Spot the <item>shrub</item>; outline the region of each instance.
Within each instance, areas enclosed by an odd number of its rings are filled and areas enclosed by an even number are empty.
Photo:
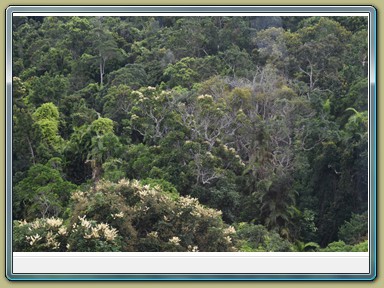
[[[64,223],[61,218],[51,218],[37,219],[31,222],[23,221],[14,221],[13,247],[14,251],[32,252],[42,252],[46,251],[67,252],[73,251],[82,252],[97,252],[120,251],[121,247],[121,238],[118,234],[117,230],[104,223],[98,223],[95,221],[89,221],[84,217],[80,218],[70,227]]]
[[[339,239],[344,241],[345,243],[353,245],[358,243],[362,241],[363,240],[367,239],[368,229],[368,213],[366,212],[362,214],[353,214],[350,220],[345,222],[340,228],[338,233]]]
[[[355,245],[349,245],[347,244],[343,241],[338,241],[330,243],[327,247],[320,250],[322,252],[368,252],[368,240],[366,240],[362,242]]]
[[[267,228],[261,225],[257,225],[246,223],[241,223],[236,226],[237,234],[237,245],[238,249],[242,252],[284,252],[293,251],[293,247],[291,243],[287,240],[283,239],[277,232],[273,231],[268,231]]]
[[[164,192],[159,185],[143,185],[137,180],[129,181],[124,179],[117,183],[113,183],[106,181],[100,181],[95,188],[85,192],[74,193],[72,200],[73,211],[72,220],[87,214],[88,219],[106,223],[117,229],[123,240],[122,251],[141,251],[145,252],[158,251],[235,251],[234,245],[231,236],[236,232],[224,224],[220,211],[205,207],[199,203],[197,199],[189,197],[175,197],[170,191]]]
[[[25,221],[14,221],[14,246],[16,251],[135,251],[146,252],[167,251],[190,252],[205,251],[213,252],[220,251],[235,251],[232,237],[235,233],[234,228],[226,226],[222,220],[220,211],[205,207],[199,203],[197,199],[189,197],[176,197],[168,192],[163,192],[159,185],[152,187],[148,185],[143,185],[138,181],[129,181],[124,179],[117,183],[102,181],[98,182],[96,186],[87,191],[73,193],[71,200],[72,211],[69,219],[66,224],[59,218],[36,219],[29,223]]]
[[[336,241],[329,244],[328,245],[328,246],[320,250],[322,252],[350,252],[352,248],[351,245],[346,244],[344,241]]]

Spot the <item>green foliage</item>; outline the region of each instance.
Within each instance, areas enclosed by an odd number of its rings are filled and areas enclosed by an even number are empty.
[[[358,243],[352,246],[351,252],[368,252],[368,240],[366,240],[360,243]]]
[[[53,102],[57,107],[60,103],[60,100],[65,96],[68,88],[68,79],[61,75],[57,75],[53,76],[48,73],[46,73],[39,77],[35,76],[28,80],[27,84],[29,88],[30,93],[28,97],[29,101],[35,105],[38,106],[44,103]]]
[[[350,245],[345,244],[345,242],[343,241],[336,241],[338,242],[333,242],[329,244],[326,248],[320,250],[320,251],[325,252],[350,252],[352,248]]]
[[[197,61],[193,58],[187,57],[182,59],[174,64],[169,64],[167,68],[164,71],[164,75],[169,77],[171,86],[179,85],[190,88],[194,82],[198,79],[198,73],[193,68],[194,62]]]
[[[103,173],[102,177],[107,180],[113,182],[117,182],[121,179],[125,177],[125,174],[122,168],[122,159],[111,158],[102,164],[102,167]]]
[[[115,252],[121,250],[121,238],[118,234],[117,230],[104,223],[98,223],[94,221],[88,221],[85,217],[81,218],[71,226],[68,226],[61,218],[51,218],[37,219],[32,222],[22,221],[14,221],[13,244],[13,251],[32,252],[97,252]]]
[[[184,17],[163,16],[123,17],[15,17],[13,24],[13,89],[12,166],[15,220],[27,219],[30,223],[17,226],[18,249],[29,251],[163,251],[232,251],[235,246],[242,251],[319,251],[323,249],[342,251],[365,251],[367,233],[368,173],[368,37],[367,20],[363,17],[247,17],[208,16]],[[46,217],[63,217],[61,226],[67,229],[66,237],[48,227]],[[116,231],[116,236],[112,242],[105,238],[105,231]],[[71,202],[67,201],[77,184],[83,192],[76,192]],[[53,239],[60,239],[60,247],[53,249]],[[237,234],[228,225],[237,226]],[[89,237],[96,228],[100,233]]]
[[[127,64],[126,66],[110,73],[108,78],[112,86],[126,85],[133,89],[137,89],[146,85],[147,81],[147,74],[143,66],[138,64]]]
[[[278,66],[283,67],[282,62],[284,62],[287,55],[287,50],[284,37],[284,29],[272,27],[267,29],[259,31],[256,36],[254,40],[255,43],[258,48],[257,53],[257,59],[259,63],[272,63]]]
[[[206,187],[194,186],[191,190],[190,194],[195,197],[196,197],[203,203],[208,206],[213,208],[218,209],[223,212],[223,220],[228,223],[232,223],[239,219],[239,215],[241,210],[241,204],[242,197],[238,190],[238,187],[229,179],[219,179],[216,185],[210,185],[214,187]]]
[[[294,251],[293,245],[288,241],[284,239],[277,233],[272,231],[268,231],[264,226],[245,223],[240,223],[235,227],[237,231],[237,238],[239,250],[243,252],[285,252]]]
[[[302,21],[303,27],[293,34],[287,33],[287,43],[288,48],[295,57],[296,77],[305,80],[309,84],[310,92],[319,87],[324,87],[324,89],[330,89],[335,91],[340,87],[340,83],[336,80],[334,71],[337,71],[343,67],[343,63],[339,55],[343,54],[345,50],[343,43],[349,40],[351,33],[337,22],[326,17],[312,17]]]
[[[42,162],[52,157],[58,156],[59,153],[61,153],[64,143],[64,141],[59,134],[59,113],[57,107],[53,103],[49,102],[41,105],[32,115],[33,120],[35,121],[34,126],[37,132],[40,137],[39,144],[36,149],[37,154],[36,157]]]
[[[32,114],[33,109],[27,99],[27,89],[25,84],[19,77],[13,77],[13,112],[12,119],[13,123],[12,130],[12,145],[13,149],[12,154],[12,171],[13,175],[25,172],[32,164],[36,163],[36,154],[35,156],[36,143],[38,136],[34,134]]]
[[[60,170],[60,159],[52,159],[46,165],[38,164],[34,165],[28,170],[27,177],[22,180],[13,187],[13,215],[14,219],[25,219],[29,220],[40,217],[63,216],[64,211],[68,204],[71,192],[76,189],[76,185],[64,180]]]
[[[13,252],[36,252],[55,251],[59,252],[66,251],[67,233],[68,233],[67,228],[64,223],[63,219],[51,217],[51,218],[37,219],[31,222],[28,222],[24,220],[20,221],[13,220]]]
[[[317,252],[320,247],[317,243],[313,242],[311,242],[305,243],[300,241],[296,241],[294,249],[297,252]]]
[[[53,103],[49,102],[50,103],[45,103],[38,108],[33,115],[35,121],[47,120],[51,120],[52,121],[57,122],[59,118],[59,113],[57,108]]]
[[[225,64],[224,72],[226,75],[230,75],[234,77],[247,77],[252,69],[252,61],[250,56],[244,49],[240,49],[237,45],[233,44],[229,49],[219,53],[220,58],[222,59]]]
[[[72,226],[70,230],[70,235],[68,236],[67,245],[66,244],[67,251],[86,252],[117,252],[121,251],[123,245],[122,242],[122,238],[116,229],[105,223],[98,223],[92,220],[88,221],[85,216],[79,217],[77,222],[71,222]]]
[[[328,246],[322,249],[320,249],[320,252],[368,252],[368,240],[366,240],[362,242],[354,245],[349,245],[347,244],[343,241],[331,242],[333,243],[328,244]]]
[[[179,197],[180,196],[173,184],[163,179],[157,179],[148,178],[141,180],[141,182],[144,185],[148,185],[152,188],[163,191],[165,193],[173,200],[177,200]]]
[[[312,210],[306,208],[305,207],[303,212],[299,213],[299,224],[294,228],[299,228],[294,230],[299,230],[299,232],[298,232],[303,240],[308,241],[315,240],[318,229],[315,222],[316,218],[315,212]],[[313,242],[308,242],[311,243]]]
[[[353,214],[350,220],[345,222],[339,229],[339,234],[338,232],[339,239],[350,245],[358,244],[360,242],[365,238],[368,236],[368,213],[366,212],[362,214]]]
[[[84,125],[78,128],[72,133],[69,141],[65,148],[64,152],[65,158],[69,160],[66,164],[66,170],[68,171],[68,175],[76,182],[82,182],[86,179],[91,178],[93,182],[97,182],[100,178],[102,173],[102,165],[110,159],[118,158],[122,147],[118,137],[114,133],[114,124],[112,120],[108,118],[104,118],[100,117],[92,122],[90,125]]]
[[[91,123],[90,130],[98,136],[102,135],[103,134],[113,133],[113,122],[111,119],[107,118],[100,118],[96,120],[95,120]]]
[[[103,220],[118,230],[124,241],[123,251],[192,251],[193,249],[201,251],[233,251],[233,244],[230,235],[235,232],[227,229],[221,218],[221,213],[216,210],[202,206],[197,200],[189,197],[179,197],[172,199],[169,193],[163,192],[157,184],[153,189],[148,185],[143,186],[139,181],[128,181],[123,179],[119,183],[115,184],[108,182],[99,182],[95,189],[87,192],[78,192],[73,195],[73,212],[72,221],[81,215],[85,215],[89,219],[97,221]]]

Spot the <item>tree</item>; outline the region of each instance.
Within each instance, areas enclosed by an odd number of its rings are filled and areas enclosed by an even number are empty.
[[[172,94],[166,91],[161,91],[153,87],[148,87],[132,93],[134,97],[134,106],[131,111],[130,115],[130,119],[133,130],[135,130],[141,134],[146,142],[152,144],[156,143],[168,133],[173,128],[170,126],[174,125],[174,121],[175,113],[173,113],[173,108],[175,105],[175,101]]]
[[[116,42],[113,37],[111,32],[106,29],[103,25],[103,21],[102,17],[97,17],[93,23],[94,27],[92,35],[93,43],[95,49],[97,54],[96,58],[98,59],[99,67],[100,85],[102,88],[104,81],[104,77],[107,60],[115,59],[119,60],[122,59],[123,53],[118,47]]]
[[[69,82],[67,78],[61,75],[56,75],[54,76],[46,72],[42,76],[38,77],[33,77],[26,82],[29,92],[28,98],[29,102],[36,106],[40,106],[44,103],[51,102],[56,106],[60,106],[60,101],[66,94],[68,87]]]
[[[194,58],[186,57],[181,59],[181,60],[174,64],[169,64],[167,68],[164,71],[164,75],[170,78],[169,82],[172,87],[178,85],[186,87],[191,88],[192,84],[195,83],[199,76],[197,72],[193,67],[196,61]]]
[[[28,170],[27,177],[22,180],[15,185],[13,191],[13,219],[22,219],[31,220],[35,218],[42,218],[63,216],[67,207],[71,192],[76,189],[76,185],[69,182],[64,179],[61,169],[61,160],[58,158],[51,158],[45,165],[41,164],[34,165]]]
[[[32,164],[36,164],[36,155],[37,135],[34,134],[32,115],[33,107],[27,102],[27,91],[24,81],[23,83],[19,77],[13,77],[13,110],[12,143],[13,149],[12,154],[13,166],[12,168],[13,176],[16,176],[16,172],[25,172]]]
[[[36,150],[37,153],[36,158],[43,162],[53,157],[60,156],[62,152],[64,141],[61,137],[59,133],[59,112],[57,108],[53,103],[49,102],[41,105],[32,115],[34,122],[34,128],[36,132],[40,135],[39,144]]]
[[[284,65],[288,56],[287,46],[286,48],[284,33],[286,31],[282,28],[271,27],[267,29],[259,31],[254,39],[254,42],[257,48],[258,62],[263,63],[268,63],[272,64],[276,67],[285,68]]]
[[[204,33],[207,26],[209,27],[211,21],[210,17],[181,17],[175,21],[174,30],[170,37],[170,43],[169,47],[173,50],[178,60],[185,57],[201,57],[203,53],[207,56],[206,46],[209,38],[207,37],[206,33]]]
[[[88,220],[105,221],[112,227],[116,228],[124,243],[123,251],[155,252],[168,251],[186,252],[191,251],[228,251],[235,251],[231,237],[236,232],[232,229],[228,229],[221,219],[221,213],[216,210],[202,206],[196,199],[189,197],[180,197],[173,199],[161,190],[159,186],[152,188],[148,186],[143,186],[139,181],[129,181],[122,179],[119,183],[99,182],[94,191],[78,192],[74,197],[72,222],[77,221],[78,216],[82,217],[86,214]]]
[[[80,181],[81,182],[88,178],[91,178],[94,184],[99,181],[102,173],[102,165],[109,159],[115,158],[120,154],[121,145],[118,137],[114,134],[113,121],[108,118],[104,118],[100,117],[92,122],[90,125],[84,125],[76,129],[72,134],[68,144],[65,150],[65,157],[68,161],[66,169],[67,168],[71,177],[75,177],[74,181]],[[80,177],[80,179],[75,178]]]
[[[313,17],[305,20],[305,26],[294,33],[286,33],[288,49],[295,58],[293,60],[295,64],[297,76],[302,75],[309,86],[308,99],[310,95],[315,89],[325,90],[330,89],[330,85],[340,86],[338,82],[337,72],[342,69],[342,61],[340,55],[342,55],[345,48],[344,42],[348,41],[351,33],[348,31],[337,22],[328,18],[322,17]]]
[[[118,17],[17,17],[13,20],[13,84],[12,171],[17,203],[17,218],[28,217],[28,223],[17,222],[17,245],[29,251],[40,249],[47,251],[209,251],[230,251],[235,246],[242,251],[319,251],[323,249],[356,251],[365,250],[364,229],[352,223],[364,220],[368,199],[368,62],[368,29],[366,17],[229,17],[225,16],[189,17],[158,16]],[[57,170],[63,180],[80,186],[81,190],[71,204],[60,196],[55,185],[66,188],[51,169]],[[219,221],[232,224],[247,222],[235,238],[221,230],[229,229]],[[212,226],[214,230],[202,229],[205,239],[191,232],[198,225]],[[214,214],[218,221],[202,216],[195,215],[196,209]],[[122,185],[103,181],[119,182],[126,177],[132,180]],[[108,205],[124,210],[123,220],[119,210],[112,211]],[[50,223],[60,222],[59,216],[64,222],[54,228]],[[118,186],[124,195],[114,194]],[[173,212],[182,214],[185,219],[177,218]],[[71,215],[75,206],[79,212]],[[34,184],[33,176],[41,181]],[[65,228],[67,235],[58,233]],[[346,243],[330,244],[342,240]],[[30,184],[33,190],[25,191]],[[205,218],[200,223],[196,217]]]
[[[102,164],[108,159],[113,157],[117,152],[120,147],[120,143],[118,137],[114,134],[113,129],[113,121],[108,118],[99,118],[91,123],[89,129],[89,133],[91,133],[95,136],[91,137],[90,150],[87,155],[87,159],[85,163],[90,163],[92,168],[92,180],[95,182],[99,181],[99,176],[100,178]]]
[[[128,86],[132,89],[136,90],[146,85],[148,77],[143,65],[137,64],[128,64],[124,67],[110,73],[108,79],[111,85],[115,86],[124,85]]]
[[[71,51],[72,57],[74,60],[78,60],[89,48],[92,42],[91,43],[89,35],[91,32],[93,27],[91,21],[91,17],[83,17],[71,16],[64,24],[64,31],[65,39],[63,44],[67,47],[67,49]]]
[[[131,125],[127,124],[129,122],[130,116],[132,113],[132,109],[135,105],[135,94],[133,90],[128,86],[124,84],[121,84],[117,86],[112,86],[108,91],[104,98],[104,102],[103,111],[107,117],[111,119],[117,123],[117,135],[126,137],[122,138],[126,142],[131,143],[130,139]]]
[[[246,78],[249,74],[250,70],[252,70],[253,65],[252,60],[250,56],[246,51],[239,48],[239,46],[232,44],[233,45],[223,52],[220,52],[219,55],[220,59],[223,61],[224,67],[224,74],[229,76],[238,77],[242,77]]]

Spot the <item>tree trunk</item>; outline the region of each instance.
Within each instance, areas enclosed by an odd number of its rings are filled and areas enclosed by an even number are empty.
[[[30,140],[28,136],[27,139],[27,141],[29,145],[31,156],[34,166],[36,164],[35,161],[35,157],[32,145]]]
[[[100,61],[100,88],[103,84],[103,72],[102,61]]]

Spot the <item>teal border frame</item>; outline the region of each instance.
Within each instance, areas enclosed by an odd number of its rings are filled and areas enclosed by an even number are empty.
[[[124,280],[139,281],[247,281],[257,280],[261,281],[270,280],[280,281],[295,280],[310,280],[341,281],[345,280],[364,281],[374,280],[377,275],[377,93],[377,12],[375,7],[371,6],[255,6],[248,5],[240,6],[230,6],[226,5],[220,6],[141,6],[135,5],[133,6],[9,6],[6,10],[6,29],[5,33],[6,45],[6,66],[5,70],[6,84],[6,180],[6,209],[5,213],[6,223],[6,277],[10,280],[28,281],[35,280],[68,280],[72,281],[85,280],[95,280],[118,281]],[[313,13],[350,13],[369,12],[370,65],[369,78],[369,94],[370,104],[369,111],[370,135],[369,144],[370,148],[369,163],[370,170],[369,181],[370,235],[369,239],[370,273],[364,274],[279,274],[275,273],[265,274],[63,274],[15,274],[12,270],[13,259],[12,248],[12,130],[12,21],[13,13],[50,13],[48,12],[69,13],[118,13],[131,12],[136,13],[143,12],[206,13],[210,15],[220,12],[235,13],[241,15],[240,13]]]

